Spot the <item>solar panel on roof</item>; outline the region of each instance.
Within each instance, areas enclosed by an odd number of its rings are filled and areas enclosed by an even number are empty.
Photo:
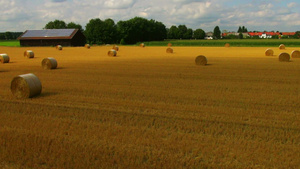
[[[28,30],[25,34],[24,33],[22,37],[67,37],[71,36],[71,35],[74,31],[76,29],[48,29],[44,30]]]

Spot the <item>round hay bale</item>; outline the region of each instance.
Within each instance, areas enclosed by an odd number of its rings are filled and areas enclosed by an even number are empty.
[[[282,62],[289,62],[290,60],[290,55],[287,53],[284,52],[280,54],[279,57],[279,61]]]
[[[24,57],[30,58],[34,58],[34,54],[33,51],[29,50],[26,50],[24,53]]]
[[[119,47],[115,45],[114,45],[112,49],[117,50],[115,51],[119,51]]]
[[[298,50],[294,50],[293,52],[292,50],[291,57],[294,58],[300,58],[300,51]]]
[[[56,48],[58,50],[62,50],[62,46],[61,45],[57,45]]]
[[[108,56],[116,56],[117,54],[116,50],[112,49],[109,51],[108,52]]]
[[[195,61],[196,65],[201,65],[205,66],[207,63],[207,58],[204,56],[202,55],[200,55],[196,57]]]
[[[282,43],[279,47],[279,49],[282,49],[280,50],[285,49],[285,45],[283,44]]]
[[[89,44],[85,44],[85,48],[90,49],[90,45]]]
[[[43,68],[46,69],[56,69],[57,67],[57,62],[55,58],[49,57],[48,58],[44,58],[41,63]]]
[[[172,45],[172,43],[168,43],[168,47],[171,47]]]
[[[265,55],[268,56],[273,56],[274,52],[272,49],[268,49],[265,51]]]
[[[27,74],[21,75],[19,75],[13,78],[13,79],[11,82],[11,91],[14,96],[18,98],[30,98],[36,96],[40,94],[42,90],[42,86],[40,81],[38,77],[31,73]]]
[[[140,47],[145,47],[145,45],[146,44],[142,43],[141,42]]]
[[[3,63],[9,63],[10,59],[8,55],[6,54],[0,54],[0,62]]]
[[[231,44],[227,43],[226,42],[225,47],[230,47],[230,45]]]
[[[169,53],[173,53],[173,49],[169,47],[169,48],[166,49],[166,52]]]

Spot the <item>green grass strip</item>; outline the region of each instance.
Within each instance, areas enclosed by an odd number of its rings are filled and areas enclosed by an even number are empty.
[[[143,43],[147,46],[167,46],[168,43],[172,43],[173,46],[206,46],[219,47],[223,46],[227,43],[229,43],[231,47],[277,47],[281,44],[284,44],[285,46],[294,47],[299,47],[300,45],[300,39],[247,39],[229,40],[225,39],[223,40],[173,40],[157,41],[145,42]]]
[[[5,41],[0,41],[0,46],[6,46],[15,47],[19,47],[20,46],[20,42],[17,40],[3,40]]]

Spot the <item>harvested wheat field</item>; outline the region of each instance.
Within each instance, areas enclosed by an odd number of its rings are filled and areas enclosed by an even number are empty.
[[[25,48],[0,47],[0,53],[7,53],[10,57],[10,63],[0,65],[0,98],[1,102],[0,125],[0,168],[74,168],[176,168],[299,168],[300,162],[300,59],[292,58],[290,62],[281,62],[277,60],[281,50],[275,47],[273,56],[265,56],[266,48],[256,47],[245,48],[229,47],[172,47],[175,52],[171,55],[165,52],[166,47],[135,47],[121,46],[117,57],[110,57],[106,54],[113,46],[94,46],[88,50],[83,47],[65,47],[61,52],[52,47],[33,47],[35,58],[29,59],[23,57]],[[42,84],[42,94],[31,98],[19,99],[13,96],[10,89],[13,77],[31,72],[38,77]],[[42,60],[48,57],[55,58],[59,64],[58,69],[46,70],[41,67]],[[197,66],[194,59],[200,55],[206,56],[208,61],[207,66]],[[285,52],[289,53],[298,49],[288,47]]]

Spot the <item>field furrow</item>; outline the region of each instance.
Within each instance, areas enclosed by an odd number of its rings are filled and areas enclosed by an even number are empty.
[[[35,59],[24,58],[22,54],[27,48],[0,47],[0,53],[7,53],[10,57],[10,63],[0,65],[0,100],[1,104],[0,115],[0,166],[12,166],[12,168],[84,168],[144,168],[297,168],[300,164],[300,152],[300,58],[287,63],[279,62],[277,57],[281,51],[274,48],[275,56],[264,56],[265,47],[232,47],[228,48],[218,47],[173,47],[174,53],[169,55],[165,51],[166,47],[120,47],[117,57],[108,57],[107,52],[112,46],[92,47],[90,49],[79,47],[65,47],[61,52],[51,47],[39,47],[29,48],[35,52]],[[12,77],[28,73],[33,73],[38,76],[42,84],[42,93],[38,96],[27,99],[16,99],[11,93],[10,88]],[[44,57],[55,57],[58,63],[58,68],[53,70],[43,70],[40,63]],[[195,66],[195,57],[201,54],[208,58],[208,66]],[[297,48],[286,48],[285,52],[291,52]]]

